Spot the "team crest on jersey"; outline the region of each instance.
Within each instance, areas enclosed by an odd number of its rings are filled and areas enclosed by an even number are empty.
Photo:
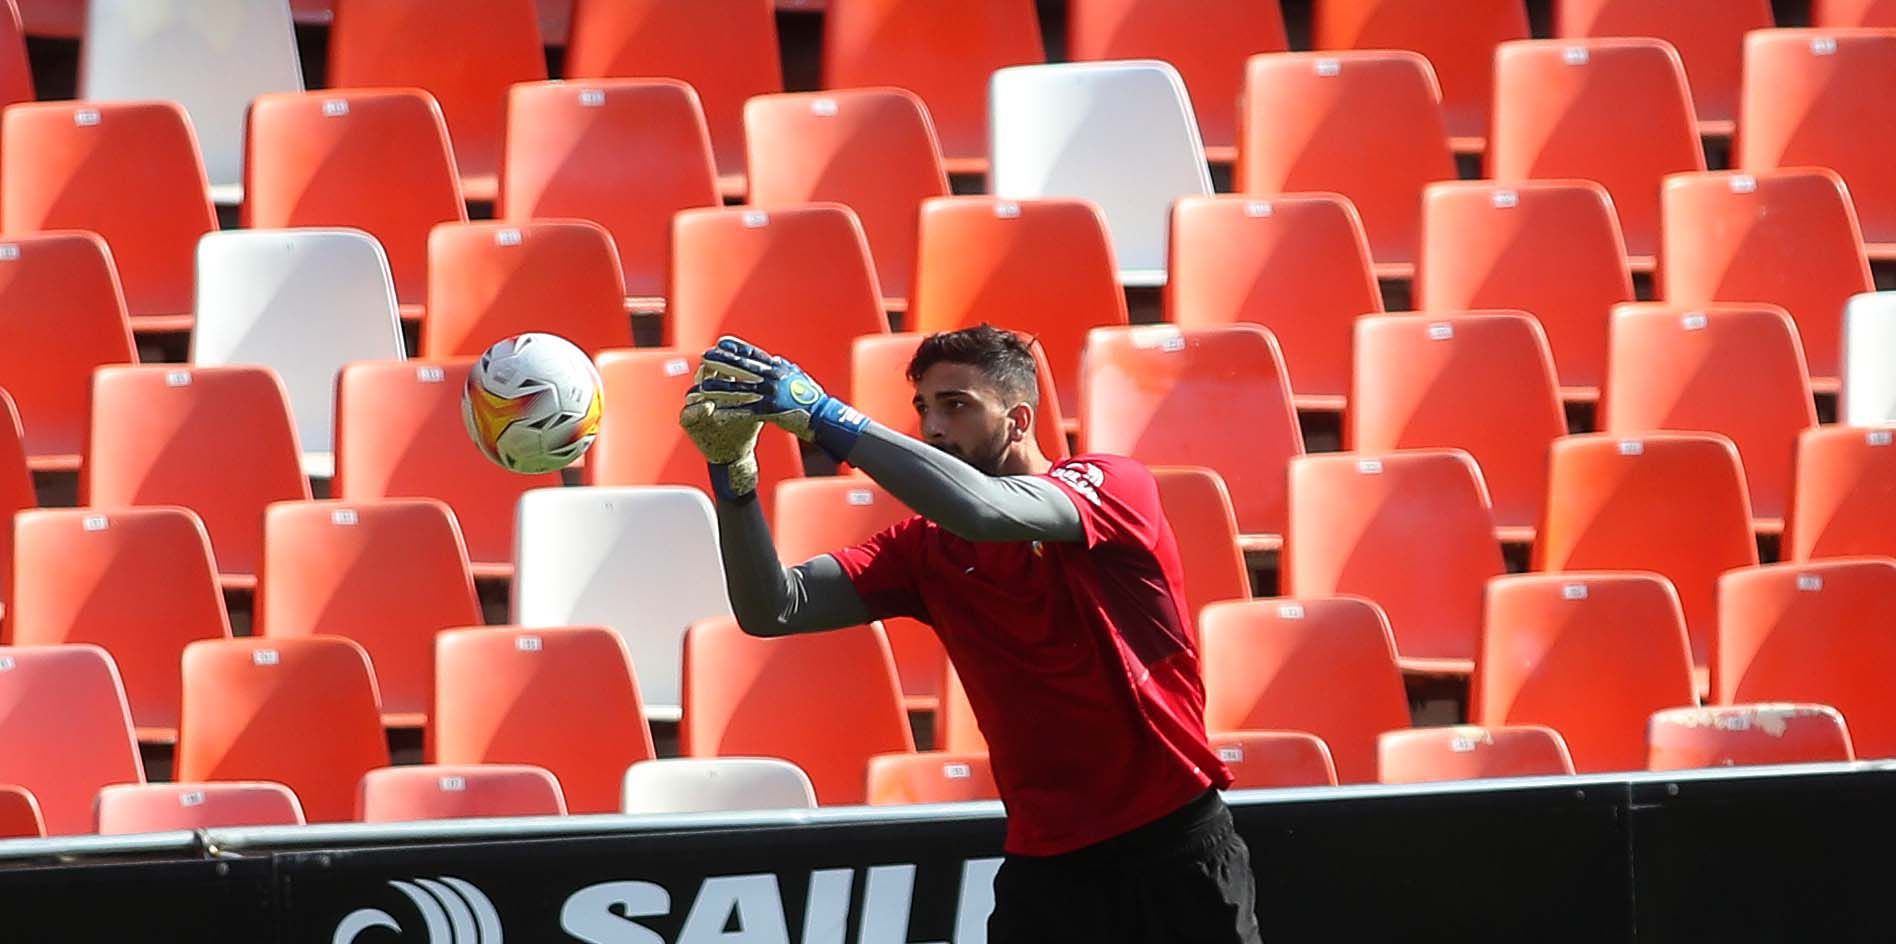
[[[1098,490],[1104,483],[1104,472],[1095,464],[1084,462],[1072,462],[1054,469],[1051,474],[1067,484],[1095,505],[1100,505]]]

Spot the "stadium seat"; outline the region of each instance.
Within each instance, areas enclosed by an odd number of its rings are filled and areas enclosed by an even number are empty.
[[[1350,201],[1334,194],[1302,194],[1261,198],[1228,195],[1181,198],[1173,211],[1171,271],[1165,290],[1166,318],[1184,329],[1248,322],[1266,326],[1280,342],[1298,410],[1342,411],[1351,379],[1351,322],[1361,314],[1384,311],[1361,221]]]
[[[1749,488],[1753,513],[1764,530],[1780,529],[1791,494],[1796,440],[1803,430],[1817,425],[1814,404],[1796,329],[1788,314],[1774,306],[1725,305],[1686,310],[1658,304],[1636,303],[1616,306],[1613,316],[1606,400],[1602,403],[1603,430],[1616,435],[1635,435],[1655,430],[1708,431],[1727,435],[1737,447]]]
[[[1896,637],[1889,630],[1896,621],[1896,562],[1886,558],[1855,558],[1771,565],[1731,571],[1719,579],[1719,622],[1712,673],[1712,702],[1725,705],[1770,702],[1807,702],[1828,705],[1843,713],[1857,755],[1871,760],[1896,756],[1896,700],[1891,699],[1885,669],[1896,656]]]
[[[357,817],[362,822],[395,822],[476,817],[561,816],[567,812],[559,781],[545,768],[530,765],[474,764],[470,765],[425,765],[381,768],[367,772],[359,783]]]
[[[1166,62],[1146,60],[1133,62],[1066,63],[1008,68],[996,72],[991,82],[990,131],[993,160],[987,191],[1005,199],[1074,198],[1095,202],[1106,220],[1122,286],[1163,286],[1167,274],[1168,222],[1173,203],[1181,197],[1211,195],[1212,185],[1192,106],[1179,73]]]
[[[1220,603],[1207,607],[1200,617],[1200,652],[1205,680],[1207,729],[1213,733],[1268,730],[1302,731],[1320,737],[1333,757],[1337,779],[1344,783],[1374,782],[1377,774],[1376,739],[1381,732],[1409,727],[1409,711],[1389,624],[1379,607],[1366,599],[1346,598],[1295,598]]]
[[[538,15],[532,0],[335,0],[335,18],[329,33],[327,72],[329,85],[336,88],[414,87],[426,90],[439,102],[451,137],[465,197],[479,202],[496,199],[507,90],[514,83],[547,79],[546,62],[538,31]]]
[[[558,777],[568,808],[575,813],[613,812],[618,808],[620,778],[626,766],[655,756],[631,656],[619,634],[602,627],[527,628],[508,626],[447,630],[436,635],[435,755],[440,764],[534,764]]]
[[[1483,584],[1505,570],[1487,492],[1475,460],[1462,450],[1417,450],[1377,454],[1351,453],[1303,456],[1289,464],[1289,523],[1280,577],[1285,595],[1308,597],[1358,595],[1376,601],[1388,615],[1404,671],[1426,674],[1466,675],[1471,669],[1481,620]]]
[[[915,751],[886,638],[878,625],[779,638],[750,637],[730,618],[695,622],[686,633],[684,659],[684,709],[680,735],[680,753],[689,757],[769,756],[791,761],[807,772],[822,805],[851,805],[865,802],[869,759],[878,754]]]
[[[1337,774],[1328,747],[1321,738],[1302,732],[1276,731],[1239,731],[1211,735],[1208,739],[1210,745],[1233,774],[1233,782],[1229,789],[1332,786],[1337,785]]]
[[[817,801],[810,777],[796,765],[778,758],[671,758],[646,761],[631,765],[624,775],[622,812],[630,814],[695,813],[785,809],[816,809]]]
[[[777,484],[773,529],[777,553],[789,567],[822,554],[862,543],[881,531],[913,516],[913,512],[875,483],[859,476],[788,479]],[[936,709],[946,656],[933,628],[910,617],[883,619],[907,707],[911,711]]]
[[[159,99],[175,101],[184,107],[195,129],[214,199],[221,204],[241,204],[244,115],[252,99],[268,92],[303,92],[304,85],[290,8],[278,0],[240,0],[221,4],[212,11],[195,4],[153,3],[148,0],[87,0],[85,29],[78,67],[78,97],[92,101]]]
[[[1254,56],[1247,63],[1235,183],[1244,194],[1273,195],[1301,191],[1335,191],[1351,200],[1360,214],[1379,276],[1409,278],[1418,253],[1421,191],[1428,182],[1456,178],[1437,82],[1426,58],[1407,51],[1354,51],[1315,53],[1271,53]]]
[[[427,237],[435,223],[468,219],[440,106],[426,93],[415,89],[357,90],[261,95],[250,106],[246,138],[244,219],[247,226],[261,228],[312,227],[352,227],[371,234],[385,249],[405,321],[420,320],[426,292]]]
[[[144,783],[144,774],[123,687],[110,656],[101,648],[84,645],[10,646],[0,652],[0,740],[8,746],[0,754],[0,782],[25,788],[38,800],[48,835],[85,834],[93,829],[92,802],[99,788],[111,783]]]
[[[912,332],[895,334],[858,336],[852,342],[851,375],[852,405],[876,421],[902,434],[921,438],[920,418],[913,405],[914,386],[905,373],[925,335]],[[1043,455],[1054,461],[1068,457],[1069,452],[1058,394],[1043,344],[1031,344],[1036,363],[1039,401],[1034,418],[1035,436]]]
[[[0,107],[21,102],[30,102],[36,99],[31,65],[28,59],[24,30],[19,9],[13,0],[6,0],[0,7]]]
[[[18,5],[26,34],[31,36],[67,39],[79,39],[83,33],[85,0],[18,0]],[[309,0],[292,0],[301,3]],[[17,5],[10,1],[9,6]]]
[[[777,31],[769,0],[695,0],[687,5],[668,0],[575,0],[565,73],[570,80],[615,76],[664,76],[688,83],[702,100],[722,191],[728,196],[744,195],[745,153],[742,106],[750,97],[783,91]]]
[[[1831,707],[1812,704],[1766,704],[1672,709],[1655,713],[1650,720],[1648,768],[1654,771],[1767,764],[1846,762],[1856,759],[1842,715]]]
[[[1896,292],[1871,292],[1854,295],[1846,305],[1844,318],[1840,412],[1843,422],[1857,427],[1896,423],[1896,373],[1887,366],[1896,362]],[[32,435],[29,419],[29,442]]]
[[[520,498],[517,568],[512,600],[515,621],[524,626],[604,625],[621,636],[636,671],[645,714],[657,720],[676,721],[681,703],[682,637],[692,621],[730,614],[711,501],[695,490],[678,487],[541,489]],[[578,807],[572,783],[567,783],[569,798]]]
[[[1554,7],[1554,35],[1561,37],[1654,37],[1675,46],[1690,86],[1700,133],[1709,136],[1730,136],[1738,116],[1744,35],[1751,30],[1771,28],[1774,24],[1772,0],[1556,0]]]
[[[230,587],[251,587],[261,557],[263,508],[273,501],[309,499],[309,483],[303,474],[290,409],[282,383],[269,368],[250,366],[199,367],[167,366],[106,366],[94,372],[90,430],[80,485],[80,502],[98,507],[180,505],[197,512],[209,534],[222,583]]]
[[[1406,449],[1465,449],[1476,462],[1491,493],[1495,521],[1506,537],[1519,538],[1538,524],[1545,491],[1547,446],[1566,431],[1551,351],[1537,320],[1523,312],[1493,312],[1369,315],[1356,321],[1354,382],[1348,428],[1351,447],[1371,454]]]
[[[228,639],[231,632],[206,532],[196,515],[182,508],[71,509],[34,510],[16,515],[12,530],[16,548],[7,618],[10,644],[28,646],[86,643],[99,646],[111,655],[121,677],[139,739],[166,744],[176,740],[180,698],[179,662],[184,646],[198,639]]]
[[[1386,784],[1399,784],[1508,777],[1556,776],[1574,774],[1574,764],[1559,733],[1548,727],[1530,725],[1487,727],[1472,725],[1451,726],[1386,732],[1379,737],[1379,780]]]
[[[426,362],[372,362],[345,366],[337,383],[336,470],[330,494],[345,501],[360,502],[391,498],[433,498],[445,502],[454,512],[477,578],[511,577],[513,570],[515,503],[528,489],[560,486],[559,473],[532,475],[511,472],[486,459],[467,436],[461,404],[472,359]]]
[[[666,323],[668,346],[692,356],[715,345],[721,336],[733,334],[800,365],[836,396],[848,400],[850,339],[889,331],[863,229],[851,209],[837,204],[817,204],[768,211],[739,208],[682,211],[674,218],[672,279]]]
[[[944,674],[941,689],[940,707],[935,716],[935,748],[951,753],[986,753],[989,747],[975,717],[966,692],[951,662],[944,664]]]
[[[965,0],[950,4],[909,2],[905,0],[831,0],[825,9],[821,67],[823,86],[829,89],[886,86],[906,88],[920,96],[934,119],[949,173],[979,174],[987,172],[990,75],[1003,67],[1043,63],[1042,36],[1033,0]]]
[[[1494,92],[1493,52],[1499,43],[1528,38],[1530,25],[1524,0],[1479,0],[1458,4],[1448,17],[1434,0],[1316,0],[1311,7],[1312,48],[1320,50],[1389,49],[1412,50],[1427,57],[1439,79],[1447,132],[1458,141],[1457,150],[1479,152],[1489,129],[1490,107]]]
[[[1284,19],[1278,3],[1243,0],[1214,0],[1183,6],[1169,0],[1067,0],[1067,55],[1074,61],[1157,59],[1172,63],[1186,84],[1207,154],[1215,163],[1230,164],[1236,157],[1236,120],[1245,59],[1254,53],[1283,51],[1288,48]]]
[[[405,355],[398,307],[386,256],[372,237],[353,230],[246,230],[207,234],[198,244],[196,325],[191,340],[191,362],[201,367],[248,363],[274,370],[287,392],[302,451],[302,468],[310,476],[327,477],[334,475],[334,417],[338,373],[348,364],[367,361],[402,361]]]
[[[116,269],[102,238],[87,232],[60,232],[7,238],[0,246],[0,383],[15,400],[22,417],[28,461],[35,470],[76,470],[86,433],[91,371],[99,365],[133,363],[137,358]]]
[[[234,827],[305,825],[305,818],[298,797],[283,784],[262,781],[125,784],[108,785],[99,791],[96,802],[96,832],[102,835],[142,833]]]
[[[280,783],[294,791],[311,823],[352,820],[356,785],[364,772],[390,763],[373,672],[367,652],[353,641],[336,637],[308,637],[291,639],[248,638],[191,642],[182,657],[183,697],[175,776],[178,781],[265,780]]]
[[[1183,328],[1167,325],[1097,328],[1089,332],[1081,377],[1082,451],[1131,456],[1148,465],[1205,466],[1217,471],[1230,490],[1239,530],[1248,535],[1282,536],[1286,522],[1284,464],[1304,451],[1282,355],[1271,332],[1254,324]]]
[[[9,107],[0,123],[0,230],[15,236],[49,230],[92,230],[110,246],[134,329],[154,333],[187,331],[191,327],[193,254],[199,237],[218,228],[192,126],[181,105],[168,102],[46,102]]]
[[[848,205],[861,221],[875,265],[884,306],[895,311],[906,307],[913,279],[920,202],[950,192],[933,126],[919,98],[903,89],[882,88],[759,96],[744,105],[744,119],[749,172],[748,203],[766,211],[824,200]]]
[[[1473,181],[1431,184],[1423,196],[1423,241],[1415,288],[1416,308],[1425,312],[1458,312],[1482,309],[1514,309],[1534,315],[1546,334],[1563,396],[1573,400],[1596,400],[1605,374],[1610,306],[1634,299],[1633,284],[1611,197],[1592,181],[1522,181],[1505,184]]]
[[[1714,583],[1721,572],[1759,562],[1744,474],[1732,441],[1714,433],[1672,433],[1625,437],[1601,434],[1562,437],[1550,449],[1547,503],[1533,553],[1533,570],[1549,572],[1601,570],[1650,571],[1670,579],[1681,603],[1695,665],[1707,665],[1718,608]],[[1574,733],[1553,723],[1568,736],[1572,747]]]
[[[585,220],[545,220],[526,222],[443,223],[430,234],[428,314],[421,327],[420,352],[426,358],[478,356],[502,338],[530,331],[549,332],[574,343],[590,356],[608,348],[629,346],[633,339],[624,307],[625,290],[621,267],[611,236],[601,226]]]
[[[1470,689],[1469,721],[1483,725],[1544,725],[1560,732],[1572,757],[1572,767],[1582,772],[1642,770],[1646,761],[1645,721],[1655,710],[1698,704],[1693,666],[1678,595],[1664,577],[1649,573],[1597,572],[1511,575],[1489,582],[1481,644]]]
[[[986,754],[947,754],[940,752],[882,754],[870,757],[868,769],[867,804],[874,805],[928,804],[996,800],[1000,797]]]
[[[264,562],[259,579],[254,626],[258,634],[275,640],[316,635],[347,637],[362,645],[371,658],[386,726],[424,727],[431,707],[435,633],[446,628],[481,624],[482,616],[462,540],[450,509],[438,500],[390,499],[366,502],[311,501],[273,504],[266,510]]]
[[[38,501],[24,446],[24,437],[18,413],[10,396],[0,386],[0,575],[10,574],[13,564],[13,533],[6,524],[20,511],[36,507]],[[10,600],[10,590],[0,581],[0,617],[5,614],[6,603]]]
[[[1836,29],[1864,27],[1883,28],[1896,27],[1896,3],[1891,0],[1813,0],[1810,12],[1810,22],[1815,27]]]
[[[1220,475],[1210,468],[1173,466],[1153,468],[1163,512],[1173,531],[1185,581],[1186,610],[1193,626],[1206,604],[1226,600],[1250,600],[1252,593],[1250,574],[1246,566],[1230,496]]]
[[[1827,426],[1804,431],[1798,439],[1794,490],[1782,545],[1785,560],[1801,561],[1858,555],[1896,556],[1896,447],[1896,430]]]
[[[0,785],[0,838],[40,838],[46,836],[46,828],[38,802],[30,790],[16,785]]]
[[[1582,179],[1596,182],[1612,195],[1609,206],[1617,211],[1626,251],[1639,269],[1650,271],[1661,240],[1660,182],[1669,173],[1705,170],[1705,157],[1695,124],[1685,75],[1676,51],[1660,40],[1633,37],[1579,40],[1541,40],[1506,43],[1497,50],[1494,129],[1487,165],[1493,179],[1512,184],[1531,179]]]
[[[597,359],[605,396],[599,435],[589,453],[583,471],[586,484],[604,486],[684,485],[711,494],[704,458],[678,424],[680,404],[691,383],[699,352],[641,349],[605,351]],[[777,482],[803,476],[800,448],[797,438],[782,430],[764,429],[756,448],[759,464],[758,498],[768,521],[773,513]]]
[[[1873,287],[1861,235],[1843,183],[1833,172],[1822,169],[1795,169],[1756,174],[1725,172],[1673,175],[1663,184],[1664,249],[1657,290],[1665,302],[1685,309],[1723,301],[1782,305],[1796,321],[1815,388],[1834,392],[1840,372],[1840,326],[1847,299]]]
[[[922,334],[954,330],[987,322],[1036,338],[1044,348],[1058,392],[1062,417],[1078,417],[1080,361],[1087,331],[1095,326],[1124,325],[1128,319],[1125,297],[1118,284],[1104,217],[1096,206],[1081,200],[1061,199],[1015,201],[969,196],[932,199],[923,203],[918,241],[918,261],[909,325]]]
[[[602,224],[613,237],[622,267],[625,290],[645,308],[661,306],[671,259],[671,218],[678,210],[718,205],[717,175],[702,109],[690,85],[667,79],[617,79],[518,84],[509,93],[498,217],[518,223],[545,218],[583,218]]]

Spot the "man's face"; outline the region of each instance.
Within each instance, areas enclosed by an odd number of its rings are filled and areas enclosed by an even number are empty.
[[[941,362],[928,368],[917,384],[913,402],[921,421],[921,438],[930,445],[954,456],[989,475],[998,475],[1013,437],[1009,413],[1011,406],[976,365]]]

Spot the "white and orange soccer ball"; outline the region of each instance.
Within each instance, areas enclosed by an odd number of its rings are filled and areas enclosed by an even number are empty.
[[[561,337],[543,333],[526,333],[501,340],[489,348],[471,368],[463,397],[463,415],[469,435],[485,456],[504,468],[524,474],[546,473],[564,468],[588,450],[598,433],[603,404],[601,379],[593,363],[581,349]]]

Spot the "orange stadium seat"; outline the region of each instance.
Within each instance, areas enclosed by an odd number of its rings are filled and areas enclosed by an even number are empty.
[[[1808,702],[1832,706],[1843,714],[1858,756],[1874,759],[1896,757],[1896,705],[1886,681],[1886,668],[1896,656],[1896,636],[1889,631],[1896,622],[1896,562],[1885,558],[1857,558],[1772,565],[1731,571],[1719,581],[1719,624],[1712,673],[1712,702],[1729,705],[1768,702]]]
[[[1573,400],[1595,400],[1605,375],[1609,309],[1614,304],[1635,298],[1631,276],[1611,198],[1599,185],[1588,181],[1524,181],[1506,184],[1474,181],[1432,184],[1423,191],[1423,241],[1415,288],[1416,308],[1426,312],[1456,312],[1480,309],[1516,309],[1536,317],[1550,344],[1562,394]]]
[[[1337,774],[1329,749],[1321,738],[1302,732],[1272,731],[1238,731],[1210,735],[1207,741],[1234,776],[1230,789],[1332,786],[1337,785]]]
[[[501,338],[530,331],[548,332],[563,337],[591,355],[608,348],[631,345],[632,335],[624,307],[625,288],[620,263],[610,235],[600,225],[582,220],[545,220],[525,222],[443,223],[430,234],[428,312],[420,335],[420,353],[427,359],[479,355]]]
[[[449,507],[435,500],[390,499],[366,502],[321,501],[277,503],[266,510],[264,559],[255,606],[255,626],[259,635],[278,640],[316,635],[347,637],[362,645],[371,658],[387,726],[423,727],[431,708],[435,633],[446,628],[480,624],[481,613],[461,536]]]
[[[329,32],[327,75],[331,87],[414,87],[426,90],[439,102],[453,142],[456,163],[467,199],[490,202],[496,198],[507,89],[514,83],[547,79],[546,62],[537,28],[538,17],[532,0],[335,0],[335,17]]]
[[[1712,433],[1652,433],[1632,438],[1601,434],[1564,437],[1554,442],[1550,451],[1547,503],[1534,550],[1535,571],[1633,570],[1654,572],[1671,580],[1681,603],[1695,665],[1707,665],[1718,609],[1715,583],[1721,572],[1758,563],[1745,477],[1732,441]]]
[[[1297,409],[1341,411],[1350,382],[1351,322],[1361,314],[1384,311],[1361,221],[1348,199],[1332,194],[1299,194],[1263,199],[1239,196],[1184,197],[1176,203],[1172,217],[1170,271],[1165,290],[1167,320],[1187,328],[1249,322],[1267,327],[1281,343]]]
[[[498,217],[518,222],[548,218],[584,218],[602,224],[613,237],[623,271],[625,290],[645,308],[664,298],[671,263],[671,217],[681,209],[718,206],[717,173],[702,109],[690,85],[671,79],[588,80],[514,85],[509,96]]]
[[[1427,60],[1418,53],[1403,51],[1350,51],[1315,53],[1269,53],[1251,57],[1247,64],[1235,183],[1244,193],[1266,195],[1300,191],[1333,191],[1351,199],[1360,215],[1379,274],[1407,278],[1418,255],[1421,189],[1430,181],[1455,179],[1456,172],[1443,117],[1439,88]]]
[[[1493,52],[1499,43],[1528,38],[1530,25],[1524,0],[1478,0],[1458,4],[1450,17],[1432,0],[1316,0],[1311,7],[1312,48],[1320,50],[1369,49],[1395,49],[1416,51],[1427,58],[1438,76],[1447,132],[1458,141],[1458,150],[1480,151],[1489,129],[1490,107],[1494,91]]]
[[[775,487],[774,534],[777,551],[786,565],[793,565],[828,552],[862,543],[881,531],[913,516],[913,512],[872,481],[853,476],[785,479]],[[932,627],[911,618],[899,617],[883,620],[908,710],[937,710],[946,656]]]
[[[1506,777],[1556,776],[1574,773],[1574,764],[1559,733],[1544,726],[1527,725],[1488,727],[1473,725],[1450,726],[1386,732],[1379,737],[1379,780],[1386,785]]]
[[[233,782],[122,784],[108,785],[98,792],[95,815],[97,833],[105,835],[252,826],[305,825],[305,819],[298,797],[282,783],[258,782]]]
[[[1254,53],[1286,51],[1288,44],[1283,16],[1278,3],[1243,0],[1216,0],[1183,6],[1169,0],[1067,0],[1067,56],[1076,61],[1159,59],[1173,64],[1181,74],[1192,101],[1208,157],[1215,163],[1231,163],[1236,155],[1236,123],[1245,59]]]
[[[1648,770],[1669,770],[1767,764],[1846,762],[1856,759],[1843,718],[1833,707],[1810,704],[1767,704],[1672,709],[1655,713],[1649,721]]]
[[[546,769],[532,765],[476,764],[472,765],[423,765],[381,768],[366,773],[359,784],[357,818],[363,822],[393,822],[473,817],[500,817],[565,815],[567,811],[559,781]]]
[[[1798,438],[1794,488],[1784,538],[1785,559],[1799,561],[1857,555],[1896,556],[1896,447],[1896,429],[1869,429],[1829,426],[1805,430]]]
[[[1896,27],[1896,0],[1812,0],[1810,15],[1811,25],[1822,28],[1850,28],[1863,27],[1886,28]]]
[[[1788,314],[1778,307],[1726,305],[1685,310],[1663,305],[1636,303],[1615,307],[1602,427],[1615,435],[1633,435],[1655,430],[1708,431],[1727,435],[1737,448],[1749,487],[1753,515],[1772,528],[1780,526],[1790,500],[1797,436],[1817,423],[1814,402],[1796,329]]]
[[[26,35],[70,39],[77,39],[82,35],[85,18],[85,0],[18,0],[17,4]],[[311,0],[293,0],[298,3],[305,3]],[[9,1],[9,6],[17,5]]]
[[[1482,474],[1468,453],[1458,450],[1418,450],[1378,454],[1352,453],[1304,456],[1289,465],[1289,521],[1281,577],[1286,595],[1313,597],[1346,594],[1374,599],[1388,615],[1404,670],[1419,673],[1465,675],[1471,670],[1482,613],[1483,585],[1505,570]]]
[[[345,501],[360,502],[391,498],[435,498],[447,504],[454,513],[476,575],[487,579],[512,575],[515,501],[527,489],[560,486],[559,473],[529,475],[510,472],[485,458],[467,437],[460,406],[472,359],[431,362],[364,362],[346,366],[338,378],[335,475],[330,493]]]
[[[45,825],[38,802],[30,790],[16,785],[0,785],[0,838],[40,838],[46,835]]]
[[[744,113],[749,173],[749,204],[767,210],[820,201],[846,204],[858,215],[866,235],[886,308],[905,308],[913,280],[919,208],[923,200],[950,192],[933,126],[919,97],[902,89],[859,89],[842,91],[761,96],[747,102]]]
[[[1878,107],[1883,96],[1877,91],[1896,87],[1896,34],[1890,31],[1760,30],[1746,36],[1741,126],[1732,165],[1751,172],[1768,171],[1783,167],[1826,167],[1838,173],[1846,183],[1873,258],[1896,259],[1896,176],[1890,173],[1886,157],[1896,146],[1896,123]]]
[[[14,398],[21,414],[29,465],[36,469],[76,470],[86,433],[91,371],[99,365],[133,363],[137,357],[115,266],[103,240],[88,232],[63,232],[11,237],[0,243],[0,385]]]
[[[965,690],[951,662],[945,663],[939,708],[936,713],[934,735],[936,748],[951,753],[986,753],[989,748],[984,736],[980,730]]]
[[[145,778],[125,694],[112,659],[104,650],[92,645],[10,646],[0,653],[0,738],[8,747],[0,753],[0,782],[24,787],[38,800],[49,836],[91,832],[93,798],[102,786],[115,783],[143,783]]]
[[[451,630],[436,635],[435,756],[441,764],[534,764],[557,776],[569,809],[577,814],[618,811],[621,779],[627,766],[656,756],[626,645],[615,631],[598,627],[525,628],[511,626]]]
[[[1595,573],[1518,574],[1491,581],[1487,594],[1487,612],[1470,692],[1469,720],[1482,725],[1544,725],[1559,731],[1571,753],[1573,768],[1583,772],[1636,770],[1645,767],[1645,721],[1655,710],[1698,704],[1692,661],[1678,595],[1664,578],[1650,573]]]
[[[586,484],[619,486],[684,485],[712,494],[704,458],[678,424],[678,414],[687,389],[691,386],[699,352],[642,349],[606,351],[598,359],[605,399],[599,435],[589,453],[584,471]],[[786,431],[765,428],[756,446],[759,468],[758,499],[768,521],[772,519],[777,483],[804,475],[799,441]]]
[[[1770,28],[1775,24],[1770,0],[1554,0],[1554,35],[1561,37],[1654,37],[1675,46],[1689,83],[1701,133],[1710,136],[1729,136],[1738,117],[1744,34],[1752,30]]]
[[[701,98],[723,191],[730,197],[744,194],[745,155],[742,118],[743,103],[754,96],[783,90],[776,25],[769,0],[698,0],[684,5],[671,0],[575,0],[565,73],[569,79],[650,76],[673,78],[690,84]]]
[[[870,757],[868,767],[867,803],[871,805],[890,805],[963,802],[1000,799],[986,753],[952,754],[937,752],[899,752]]]
[[[1377,605],[1360,598],[1289,598],[1213,604],[1200,615],[1200,653],[1205,679],[1207,728],[1215,736],[1224,732],[1274,730],[1302,731],[1321,738],[1333,757],[1338,781],[1345,783],[1375,782],[1377,774],[1376,739],[1381,732],[1409,727],[1409,712],[1390,625]]]
[[[13,532],[19,554],[15,559],[7,617],[10,644],[30,646],[81,643],[95,644],[109,653],[119,671],[139,738],[155,742],[175,742],[180,700],[179,660],[184,647],[194,640],[229,638],[231,632],[206,532],[195,514],[182,508],[125,508],[110,510],[79,508],[30,511],[15,517]]]
[[[1092,327],[1127,324],[1128,315],[1103,217],[1094,204],[1071,199],[1010,200],[973,196],[936,198],[923,203],[918,244],[918,262],[909,323],[922,334],[959,329],[987,322],[1032,336],[1043,346],[1059,395],[1062,417],[1078,417],[1080,362],[1087,332]]]
[[[11,235],[52,230],[87,230],[99,234],[109,246],[135,330],[154,332],[187,331],[193,323],[195,249],[199,237],[218,228],[207,177],[189,120],[182,106],[168,102],[46,102],[8,108],[0,124],[0,227]]]
[[[920,419],[913,405],[914,385],[906,376],[907,368],[925,335],[913,332],[883,335],[866,335],[855,338],[852,345],[851,372],[852,405],[869,417],[898,432],[920,439]],[[1035,435],[1044,457],[1057,461],[1070,455],[1059,400],[1043,344],[1031,344],[1036,363],[1039,401],[1034,418]]]
[[[1754,174],[1731,172],[1674,175],[1665,179],[1662,198],[1665,221],[1663,259],[1658,285],[1660,297],[1676,307],[1702,306],[1722,301],[1782,305],[1796,322],[1815,387],[1834,392],[1840,371],[1840,334],[1843,308],[1851,295],[1872,290],[1873,285],[1862,238],[1842,180],[1825,169],[1795,169]]]
[[[334,636],[290,639],[251,638],[194,642],[185,648],[182,661],[183,703],[175,773],[180,782],[219,780],[263,780],[281,783],[295,792],[311,822],[345,821],[353,818],[355,785],[364,772],[390,762],[369,655],[353,641]]]
[[[201,367],[165,366],[107,366],[94,373],[90,430],[81,483],[81,501],[98,507],[180,505],[197,512],[208,532],[222,581],[228,586],[252,586],[261,555],[263,509],[269,502],[310,498],[309,484],[301,469],[301,456],[282,384],[270,369],[250,366]]]
[[[949,173],[981,174],[987,170],[988,81],[994,71],[1008,66],[1036,64],[1046,59],[1034,0],[965,0],[950,4],[909,2],[905,0],[831,0],[825,11],[821,69],[823,86],[829,89],[892,86],[914,91],[926,104],[936,126]]]
[[[9,573],[13,565],[13,547],[14,535],[4,523],[20,511],[36,507],[37,499],[34,482],[28,465],[20,419],[10,395],[0,386],[0,576]],[[7,594],[0,597],[0,615],[4,615],[6,603],[10,600],[10,591],[0,585],[0,592]]]
[[[874,755],[915,751],[886,637],[877,625],[780,638],[747,636],[732,619],[711,619],[693,624],[686,634],[684,653],[684,702],[680,738],[681,753],[687,757],[755,756],[774,757],[794,762],[808,774],[822,805],[860,804],[867,798],[868,764]]]
[[[21,102],[35,101],[34,83],[31,66],[28,58],[20,12],[14,0],[6,0],[0,8],[0,107]]]
[[[353,226],[375,237],[385,251],[405,320],[419,320],[425,299],[428,233],[436,223],[468,219],[442,110],[427,93],[414,89],[357,90],[265,94],[252,102],[246,133],[244,219],[253,228]]]
[[[1496,54],[1497,96],[1488,168],[1495,180],[1512,183],[1530,179],[1569,178],[1595,181],[1611,194],[1610,207],[1617,211],[1626,251],[1641,270],[1650,270],[1661,239],[1660,182],[1669,173],[1705,170],[1706,164],[1683,71],[1676,53],[1663,42],[1648,38],[1610,38],[1606,39],[1522,41],[1503,45]]]
[[[1199,467],[1152,468],[1164,514],[1174,533],[1184,575],[1187,612],[1194,626],[1204,607],[1212,602],[1252,598],[1250,574],[1246,567],[1231,499],[1222,479],[1215,470]]]
[[[1303,453],[1303,442],[1281,353],[1271,332],[1252,323],[1191,328],[1164,325],[1092,329],[1088,336],[1081,377],[1082,451],[1131,456],[1148,465],[1203,465],[1216,471],[1230,490],[1239,528],[1244,534],[1282,536],[1286,520],[1284,467],[1290,459]]]
[[[1348,416],[1351,447],[1371,454],[1404,449],[1459,448],[1471,453],[1490,491],[1496,524],[1511,538],[1537,526],[1545,493],[1547,445],[1567,432],[1551,352],[1538,322],[1524,312],[1492,312],[1408,314],[1363,317],[1356,322],[1354,387]]]

